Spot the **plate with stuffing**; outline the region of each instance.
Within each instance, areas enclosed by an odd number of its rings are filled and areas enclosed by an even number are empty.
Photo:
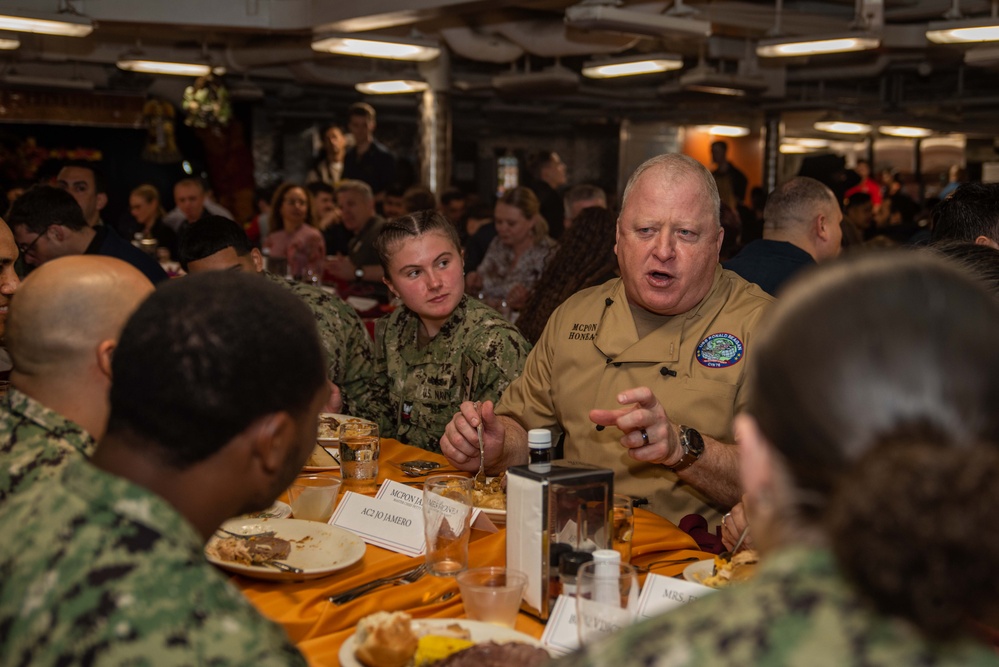
[[[237,518],[225,522],[204,547],[207,560],[228,571],[253,578],[280,581],[296,581],[321,578],[351,566],[362,559],[366,550],[364,541],[348,531],[320,522],[291,519],[251,519]],[[294,568],[299,568],[303,572],[289,572],[270,564],[273,560]]]

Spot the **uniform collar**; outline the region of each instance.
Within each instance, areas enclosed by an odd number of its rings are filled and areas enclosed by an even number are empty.
[[[720,264],[716,264],[712,285],[707,294],[695,307],[685,313],[674,316],[655,331],[669,330],[665,336],[649,334],[640,339],[625,291],[623,280],[619,280],[606,300],[594,344],[609,363],[652,363],[678,361],[680,344],[684,324],[699,317],[702,310],[720,288],[722,269]],[[678,319],[682,320],[681,326],[675,326]]]
[[[402,316],[404,320],[400,322],[399,332],[399,354],[408,364],[413,365],[425,361],[424,349],[418,348],[418,329],[420,322],[419,317],[408,308],[404,308]],[[431,342],[438,342],[450,339],[459,325],[464,321],[468,302],[468,295],[463,295],[459,303]]]
[[[42,428],[49,434],[60,433],[60,438],[76,446],[85,456],[89,456],[93,449],[94,441],[91,435],[78,424],[66,418],[14,387],[10,387],[6,398],[7,406],[11,414],[18,415]],[[81,444],[88,445],[81,450],[75,438],[67,438],[73,434],[79,435]]]

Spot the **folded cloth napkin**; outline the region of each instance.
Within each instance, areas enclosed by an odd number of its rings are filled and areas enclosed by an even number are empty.
[[[709,532],[707,522],[704,517],[698,514],[690,514],[682,518],[678,527],[692,537],[697,543],[700,549],[710,553],[719,554],[723,552],[725,548],[720,535]]]

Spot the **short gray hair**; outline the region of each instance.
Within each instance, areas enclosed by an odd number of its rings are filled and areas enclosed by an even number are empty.
[[[368,201],[372,201],[374,197],[372,189],[366,182],[353,179],[343,179],[337,186],[336,191],[337,195],[341,192],[354,192],[360,194]]]
[[[622,198],[621,211],[625,209],[631,191],[641,176],[648,171],[655,170],[661,171],[664,179],[674,184],[685,178],[693,178],[699,180],[704,194],[708,198],[713,214],[713,220],[717,226],[721,226],[720,218],[721,202],[720,197],[715,179],[705,166],[688,156],[676,153],[669,153],[654,157],[641,164],[633,173],[626,184]]]
[[[769,195],[764,210],[764,221],[765,229],[772,230],[790,229],[796,226],[809,224],[816,215],[839,206],[837,199],[832,190],[816,179],[798,176],[782,183]]]

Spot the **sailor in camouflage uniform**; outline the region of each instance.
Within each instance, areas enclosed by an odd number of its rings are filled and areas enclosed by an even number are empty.
[[[42,480],[50,484],[68,462],[91,456],[97,438],[103,434],[108,412],[107,396],[110,385],[110,354],[129,315],[154,288],[147,278],[131,265],[110,257],[81,255],[56,259],[37,268],[24,282],[10,311],[6,341],[15,366],[11,374],[12,387],[0,406],[0,502]]]
[[[328,377],[340,390],[343,403],[332,411],[367,417],[359,408],[371,386],[374,372],[371,339],[355,310],[339,298],[317,287],[296,282],[263,270],[263,259],[259,251],[251,246],[245,233],[234,221],[218,216],[210,216],[189,229],[180,242],[181,263],[188,272],[193,274],[205,271],[238,269],[252,273],[260,273],[273,282],[289,289],[302,299],[313,313],[328,363]]]
[[[53,411],[13,387],[4,400],[4,408],[0,415],[0,506],[12,495],[39,481],[53,482],[67,462],[77,459],[90,458],[96,442],[82,427]]]
[[[108,428],[89,463],[78,459],[67,466],[57,484],[37,484],[12,499],[0,516],[0,636],[3,646],[0,665],[57,664],[120,665],[306,665],[282,628],[265,619],[202,555],[203,545],[225,518],[265,508],[290,483],[313,448],[318,411],[328,397],[320,344],[308,309],[284,289],[242,273],[218,272],[169,282],[153,294],[128,321],[114,356]]]
[[[496,401],[506,388],[521,372],[531,346],[520,332],[497,312],[476,299],[465,296],[435,337],[421,346],[419,338],[420,318],[405,306],[376,322],[376,374],[383,393],[382,405],[388,408],[383,425],[383,435],[396,438],[402,442],[440,453],[439,438],[462,401]]]
[[[389,288],[405,305],[376,323],[376,371],[378,394],[369,410],[382,409],[380,421],[383,435],[396,438],[405,443],[440,453],[439,439],[451,417],[463,401],[495,401],[523,368],[530,346],[519,331],[490,307],[463,294],[464,285],[460,246],[454,226],[438,212],[424,211],[387,222],[376,242]]]

